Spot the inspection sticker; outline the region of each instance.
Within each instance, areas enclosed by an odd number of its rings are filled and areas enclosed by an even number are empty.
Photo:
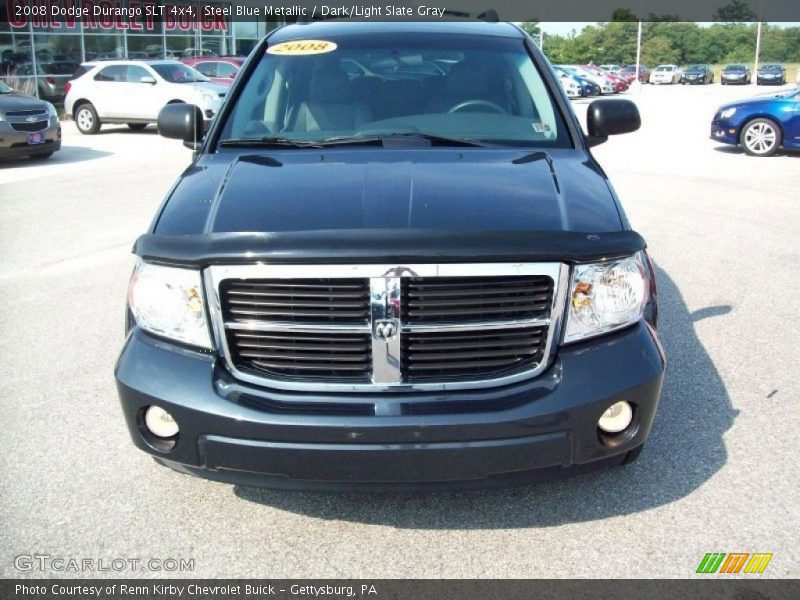
[[[337,48],[337,44],[329,41],[315,40],[300,40],[281,43],[268,47],[267,53],[277,55],[311,55],[332,52]]]

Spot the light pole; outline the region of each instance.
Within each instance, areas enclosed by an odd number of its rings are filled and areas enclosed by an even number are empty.
[[[757,86],[758,76],[759,59],[760,51],[761,36],[762,26],[762,22],[759,21],[757,24],[757,35],[756,39],[755,62],[753,75],[754,77],[754,82]]]
[[[642,22],[643,21],[639,20],[638,25],[637,43],[636,60],[636,65],[635,80],[638,92],[641,92],[640,67],[641,59],[642,31]]]

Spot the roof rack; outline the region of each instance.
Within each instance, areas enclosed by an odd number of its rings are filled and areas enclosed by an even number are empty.
[[[499,17],[497,12],[493,9],[488,9],[483,12],[479,14],[477,18],[484,21],[491,22],[499,22]]]

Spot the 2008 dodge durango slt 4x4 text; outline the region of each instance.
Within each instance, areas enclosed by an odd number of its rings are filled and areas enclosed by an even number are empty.
[[[128,335],[115,372],[123,410],[134,444],[176,470],[238,484],[315,489],[438,489],[508,485],[625,463],[637,457],[654,421],[665,361],[657,337],[654,273],[642,238],[632,230],[604,173],[588,149],[609,135],[638,129],[639,113],[629,100],[601,100],[590,105],[585,136],[549,64],[525,33],[512,24],[480,22],[396,23],[317,23],[288,25],[269,34],[251,54],[214,123],[203,138],[202,115],[189,104],[168,105],[159,116],[159,132],[195,148],[195,159],[168,195],[149,231],[134,245],[138,260],[129,289]]]

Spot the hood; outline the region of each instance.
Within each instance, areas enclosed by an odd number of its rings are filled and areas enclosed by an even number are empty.
[[[7,94],[0,94],[0,112],[4,112],[20,110],[25,110],[44,109],[47,105],[47,103],[34,97],[17,93],[9,93]]]
[[[793,96],[797,92],[793,90],[779,93],[767,93],[750,98],[731,102],[721,105],[717,111],[721,111],[729,108],[756,107],[771,104]]]
[[[472,231],[605,232],[622,230],[622,220],[604,174],[582,150],[550,150],[544,152],[459,148],[391,149],[371,148],[307,150],[236,154],[228,151],[204,156],[183,175],[161,213],[153,233],[167,235],[244,232],[284,232],[334,230],[413,229]]]
[[[229,86],[215,82],[208,81],[210,82],[199,82],[192,84],[185,84],[187,85],[191,85],[192,87],[217,93],[225,93],[229,90]]]

